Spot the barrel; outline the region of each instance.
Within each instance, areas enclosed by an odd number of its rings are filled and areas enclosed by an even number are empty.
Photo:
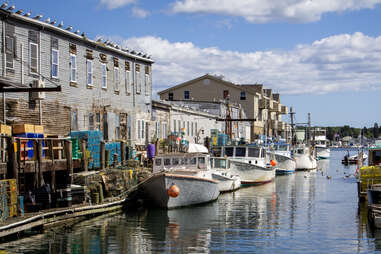
[[[155,144],[148,144],[147,147],[147,156],[150,160],[151,159],[155,157]]]

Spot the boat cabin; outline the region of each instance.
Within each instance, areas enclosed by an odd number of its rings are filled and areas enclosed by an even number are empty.
[[[369,147],[368,154],[368,165],[371,166],[381,165],[381,146],[376,146],[378,147],[370,148]]]
[[[154,159],[153,168],[153,173],[157,173],[162,171],[181,170],[195,170],[199,171],[204,169],[205,171],[210,169],[210,163],[208,154],[200,153],[177,153],[175,154],[171,154],[159,155]]]
[[[230,168],[230,160],[226,158],[211,157],[210,160],[210,164],[211,168],[215,169],[219,169],[226,170]]]
[[[218,157],[241,158],[265,158],[266,156],[266,152],[264,148],[263,147],[255,146],[223,146],[221,147],[214,147],[212,151],[213,156]]]

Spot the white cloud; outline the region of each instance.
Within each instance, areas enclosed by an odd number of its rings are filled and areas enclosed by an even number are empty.
[[[106,8],[110,10],[113,9],[125,6],[132,3],[134,3],[138,0],[100,0],[100,5],[102,5],[106,6]]]
[[[146,10],[142,9],[138,7],[134,7],[133,9],[132,7],[132,14],[134,17],[141,18],[147,18],[145,17],[149,16],[150,12]]]
[[[256,83],[262,83],[266,87],[285,94],[324,93],[347,90],[352,91],[381,89],[381,37],[368,37],[361,33],[344,34],[328,37],[307,45],[300,45],[289,51],[264,51],[248,52],[226,51],[214,47],[200,48],[189,42],[173,42],[157,37],[150,37],[130,38],[121,42],[123,46],[146,52],[152,55],[155,62],[153,68],[153,83],[155,92],[197,77],[207,73],[224,75],[226,80],[241,84]]]
[[[338,12],[368,8],[373,8],[376,4],[381,3],[381,0],[241,0],[237,1],[231,0],[180,0],[182,1],[177,1],[172,4],[172,11],[176,13],[210,13],[223,15],[244,17],[248,21],[254,23],[263,23],[279,21],[299,22],[303,23],[316,21],[320,20],[322,14],[330,12]]]

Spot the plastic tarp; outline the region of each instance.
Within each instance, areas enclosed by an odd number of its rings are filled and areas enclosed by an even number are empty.
[[[190,143],[188,149],[187,153],[208,153],[208,151],[207,147],[204,146],[199,144],[194,144]]]

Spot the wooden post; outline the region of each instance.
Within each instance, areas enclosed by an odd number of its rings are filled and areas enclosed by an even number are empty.
[[[102,141],[100,143],[100,168],[102,171],[105,167],[105,143],[106,142]]]
[[[19,187],[18,184],[18,178],[17,159],[17,151],[15,151],[15,138],[13,137],[7,139],[8,145],[7,143],[8,153],[8,160],[7,177],[8,179],[13,178],[15,178],[17,182],[17,187]]]
[[[42,166],[43,156],[43,140],[38,140],[37,143],[37,151],[38,169],[39,187],[41,187],[45,184],[43,176]]]
[[[38,188],[39,186],[39,175],[38,170],[39,172],[38,158],[37,153],[38,155],[38,147],[37,142],[36,140],[32,140],[33,144],[33,148],[34,166],[35,171],[34,174],[34,181],[33,186],[34,188]],[[28,157],[27,152],[28,154],[28,149],[27,144],[24,144],[24,151],[25,151],[23,156],[25,160]],[[21,160],[20,161],[21,163]]]
[[[81,143],[80,149],[82,153],[82,161],[81,159],[82,164],[82,168],[86,173],[88,170],[88,161],[89,157],[88,159],[86,151],[87,144],[85,140],[82,140]]]
[[[121,141],[120,143],[121,149],[121,165],[123,166],[125,165],[126,155],[126,145],[125,141]]]
[[[118,164],[118,155],[119,154],[115,153],[113,155],[113,167],[116,167]]]
[[[65,140],[64,146],[65,150],[65,156],[67,161],[67,165],[68,177],[67,182],[69,186],[72,184],[73,178],[73,169],[72,152],[72,142],[69,140]]]
[[[53,146],[54,148],[53,140],[49,140],[48,142],[49,148],[49,154],[51,158],[50,158],[52,163],[51,174],[51,190],[53,194],[55,191],[56,183],[56,179],[55,164],[54,151]]]

